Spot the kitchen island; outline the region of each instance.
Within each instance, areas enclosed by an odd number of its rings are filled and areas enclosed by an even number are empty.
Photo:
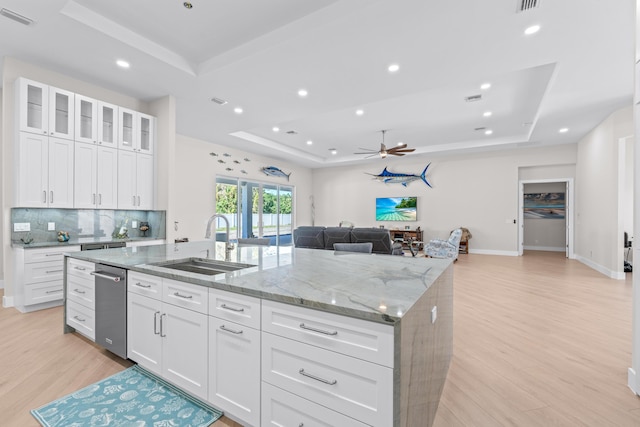
[[[433,422],[452,353],[452,262],[445,260],[338,252],[288,247],[240,246],[231,251],[229,260],[245,267],[231,272],[209,275],[173,269],[170,264],[193,259],[225,260],[224,243],[204,241],[188,243],[70,253],[68,259],[128,269],[128,326],[139,321],[136,309],[157,300],[157,304],[148,309],[150,339],[169,334],[174,306],[191,316],[184,324],[201,325],[193,334],[203,333],[207,344],[198,351],[187,351],[188,342],[179,342],[174,358],[169,354],[161,363],[139,350],[137,329],[129,329],[129,358],[143,365],[152,362],[160,365],[181,357],[189,359],[190,369],[204,357],[203,379],[188,379],[186,387],[188,391],[218,407],[245,425],[267,425],[279,417],[284,424],[316,419],[332,420],[331,425],[428,426]],[[230,378],[240,379],[254,378],[237,393],[229,389]],[[249,348],[235,353],[240,341],[231,344],[228,339],[240,337]],[[236,401],[254,393],[252,405]],[[156,284],[160,290],[155,298],[148,293]],[[175,384],[190,376],[185,374],[176,376]],[[171,352],[166,340],[161,351]],[[65,323],[65,332],[74,330]]]

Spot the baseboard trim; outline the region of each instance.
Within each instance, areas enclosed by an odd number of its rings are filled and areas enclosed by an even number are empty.
[[[469,253],[474,254],[489,255],[510,256],[517,256],[519,255],[517,251],[503,251],[495,250],[475,249],[470,249]]]
[[[628,368],[628,385],[634,394],[639,395],[640,395],[640,391],[638,388],[638,383],[636,373],[634,369],[632,368]]]
[[[603,266],[596,263],[591,260],[581,256],[577,255],[576,260],[605,275],[613,279],[620,280],[625,280],[626,276],[624,272],[619,272],[611,270]]]
[[[2,306],[5,308],[9,308],[14,307],[14,301],[12,296],[3,296],[2,302]]]
[[[523,249],[525,250],[540,251],[561,252],[565,252],[567,248],[561,247],[555,247],[535,246],[524,246]]]

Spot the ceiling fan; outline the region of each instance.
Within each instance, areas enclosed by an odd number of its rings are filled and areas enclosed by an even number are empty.
[[[364,152],[353,153],[356,154],[368,154],[367,158],[373,157],[378,155],[382,158],[386,158],[388,155],[403,156],[407,153],[415,151],[415,149],[410,149],[406,148],[408,144],[401,144],[397,146],[390,148],[386,148],[384,141],[386,130],[381,130],[382,134],[382,141],[381,145],[380,150],[372,150],[364,148],[359,148],[362,150],[367,150]]]

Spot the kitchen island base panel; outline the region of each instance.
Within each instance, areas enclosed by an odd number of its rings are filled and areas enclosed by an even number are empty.
[[[400,369],[396,370],[395,387],[394,420],[400,420],[399,427],[411,427],[419,425],[429,426],[433,424],[452,356],[453,348],[453,267],[452,263],[433,283],[423,295],[403,317],[396,327],[400,330],[396,335],[396,362]],[[434,307],[437,314],[433,317]]]

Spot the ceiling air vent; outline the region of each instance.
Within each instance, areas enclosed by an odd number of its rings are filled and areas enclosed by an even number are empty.
[[[25,25],[31,25],[34,21],[8,9],[3,8],[1,9],[0,10],[0,15],[2,15],[8,18]]]
[[[465,101],[468,102],[472,102],[479,101],[482,99],[482,95],[481,94],[477,94],[479,95],[476,95],[465,97]]]
[[[486,130],[486,127],[477,127],[473,129],[476,131],[481,131]]]
[[[210,99],[212,100],[211,101],[219,105],[223,105],[227,104],[227,102],[226,100],[215,97],[214,97]]]
[[[539,7],[541,0],[517,0],[517,12],[522,12],[533,9]]]
[[[290,130],[285,133],[289,135],[294,135],[298,134],[298,132],[294,130]]]

